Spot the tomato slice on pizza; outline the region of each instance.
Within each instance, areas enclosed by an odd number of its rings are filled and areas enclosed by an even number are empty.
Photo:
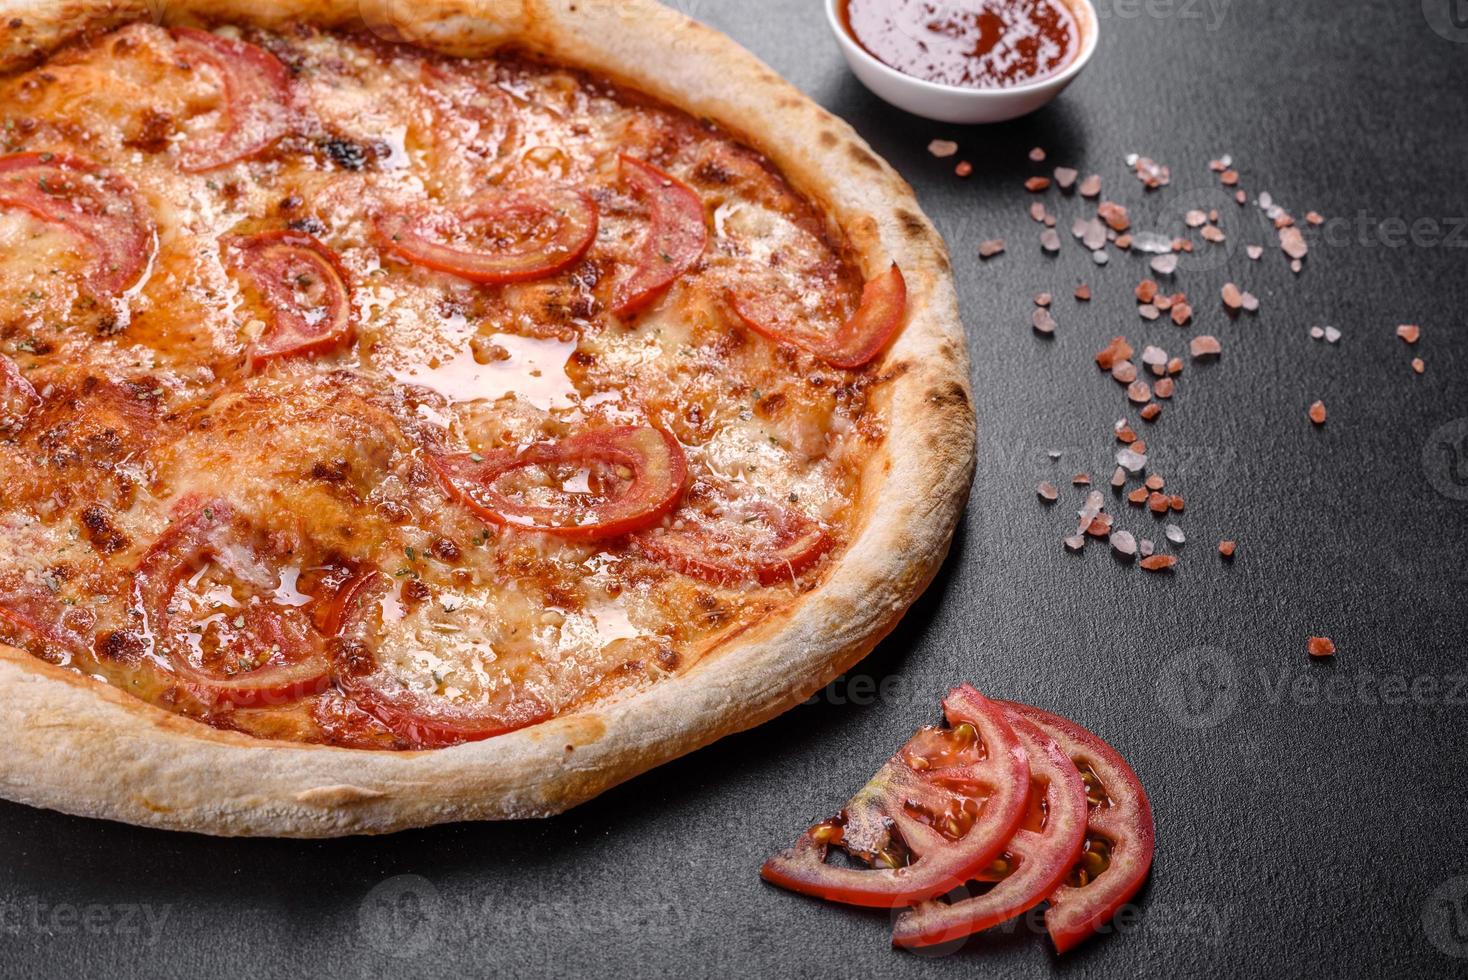
[[[289,129],[291,93],[287,69],[273,54],[256,45],[193,28],[179,27],[172,31],[181,62],[191,67],[205,67],[217,78],[220,89],[219,125],[214,132],[188,139],[179,154],[179,168],[190,173],[210,171],[259,155],[272,147]]]
[[[447,683],[434,672],[421,670],[421,650],[397,651],[400,656],[385,656],[385,635],[389,632],[388,611],[399,609],[392,580],[380,573],[370,572],[354,582],[343,605],[340,631],[334,645],[335,682],[354,707],[413,748],[435,748],[481,740],[541,722],[553,714],[549,706],[530,689],[501,677],[475,677],[463,687],[445,691]],[[373,738],[374,726],[338,705],[327,704],[316,710],[334,712],[330,720],[338,732],[344,727],[353,738]]]
[[[740,493],[733,485],[705,477],[693,483],[682,506],[659,526],[639,535],[634,543],[644,555],[687,575],[723,586],[753,581],[763,585],[794,581],[833,546],[834,540],[820,524],[793,509]]]
[[[921,728],[846,805],[838,816],[811,827],[792,848],[769,859],[760,872],[766,880],[791,890],[847,904],[894,909],[933,898],[961,885],[1000,856],[1025,814],[1030,784],[1029,755],[1000,707],[966,684],[952,690],[942,702],[948,726]],[[833,846],[872,866],[862,870],[826,862]]]
[[[30,413],[41,404],[41,399],[34,387],[23,375],[13,360],[0,353],[0,434],[11,433],[21,428]]]
[[[0,208],[22,210],[73,235],[89,249],[93,260],[85,284],[94,293],[109,297],[124,292],[137,282],[153,258],[154,230],[128,182],[77,157],[45,153],[18,153],[0,156]]]
[[[91,646],[91,633],[96,617],[86,608],[66,604],[59,596],[44,585],[24,582],[14,582],[8,585],[0,584],[0,632],[9,633],[17,644],[29,647],[39,656],[52,662],[64,663],[76,657],[84,656]]]
[[[1075,866],[1085,840],[1087,823],[1087,790],[1077,769],[1054,741],[1026,717],[1010,710],[1007,718],[1028,755],[1031,779],[1026,815],[1005,848],[1004,854],[996,864],[1001,871],[996,884],[980,894],[950,902],[935,898],[899,915],[893,930],[893,944],[904,947],[925,946],[949,942],[1008,921],[1049,898]]]
[[[629,316],[653,302],[674,282],[696,264],[703,255],[707,240],[704,205],[696,192],[664,171],[624,153],[620,158],[621,178],[645,202],[650,214],[650,227],[638,248],[638,262],[629,277],[617,285],[613,311],[619,317]]]
[[[779,290],[757,292],[745,289],[730,290],[726,298],[731,309],[752,330],[777,342],[792,344],[807,350],[834,366],[849,369],[860,368],[876,358],[901,328],[906,314],[906,284],[900,269],[894,263],[888,270],[865,283],[860,303],[854,314],[831,333],[817,333],[800,321],[801,305],[797,298]]]
[[[1057,952],[1065,953],[1106,924],[1140,889],[1150,869],[1155,845],[1155,833],[1150,802],[1136,774],[1115,749],[1094,734],[1071,721],[1027,705],[1006,703],[1006,709],[1034,724],[1061,748],[1079,771],[1085,784],[1089,810],[1083,852],[1062,885],[1052,894],[1044,918]]]
[[[259,293],[270,325],[247,354],[254,371],[277,359],[314,355],[332,350],[349,343],[353,336],[352,301],[348,275],[335,253],[309,234],[285,229],[232,239],[225,244],[236,267]]]
[[[577,539],[609,538],[634,533],[655,524],[677,504],[687,479],[687,460],[677,440],[662,430],[645,425],[590,429],[556,442],[536,443],[523,448],[431,456],[431,462],[449,493],[482,519],[494,524]]]
[[[377,216],[374,227],[381,247],[407,262],[483,284],[504,284],[543,278],[562,271],[580,260],[597,237],[598,213],[595,202],[581,190],[553,184],[486,195],[453,208],[388,209]]]
[[[311,617],[313,598],[298,589],[300,569],[291,569],[280,556],[272,554],[263,535],[225,502],[216,501],[192,505],[149,549],[135,570],[133,602],[151,658],[203,702],[244,707],[276,706],[324,691],[330,682],[331,668],[324,636]]]

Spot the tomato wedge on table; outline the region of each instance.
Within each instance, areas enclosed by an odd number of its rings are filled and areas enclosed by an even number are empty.
[[[807,350],[838,368],[853,369],[869,363],[884,349],[902,326],[906,310],[906,284],[900,269],[894,263],[888,271],[868,281],[864,286],[860,306],[847,321],[830,334],[816,333],[799,322],[799,304],[781,291],[763,292],[732,290],[725,296],[729,306],[748,327],[776,342],[793,344]]]
[[[1085,784],[1089,811],[1085,842],[1080,859],[1064,882],[1052,896],[1044,920],[1058,953],[1064,953],[1101,928],[1140,889],[1150,869],[1156,836],[1149,800],[1134,771],[1112,747],[1091,732],[1069,720],[1026,705],[1005,703],[1006,709],[1036,725],[1066,753],[1080,773]]]
[[[549,719],[553,712],[544,701],[514,683],[500,683],[471,699],[457,700],[425,690],[387,668],[378,658],[386,601],[394,592],[393,582],[380,572],[371,572],[356,582],[344,607],[344,616],[334,655],[336,684],[352,704],[409,745],[418,748],[435,748],[485,739]],[[371,729],[359,720],[348,724],[357,737],[371,737]],[[340,726],[344,713],[338,708],[327,720]],[[322,705],[315,713],[319,723],[329,705]]]
[[[933,898],[963,884],[1001,855],[1024,815],[1030,783],[1029,757],[1000,707],[965,684],[952,690],[943,702],[948,728],[924,727],[909,740],[835,818],[811,827],[792,848],[769,859],[760,872],[767,881],[795,891],[853,905],[896,908]],[[825,861],[832,845],[873,866],[870,870],[832,865]]]
[[[47,153],[23,153],[0,156],[0,207],[26,211],[42,221],[60,226],[87,246],[95,259],[86,277],[88,288],[102,295],[115,295],[133,287],[151,260],[155,241],[153,226],[128,183],[84,160]]]
[[[488,452],[430,456],[430,461],[449,493],[482,519],[493,523],[575,539],[611,538],[640,531],[657,522],[675,506],[683,492],[687,474],[686,458],[680,445],[670,434],[648,425],[590,429],[562,440]]]
[[[143,557],[134,576],[133,608],[141,617],[152,658],[203,701],[247,707],[278,705],[326,690],[331,670],[324,637],[312,618],[310,608],[317,598],[299,591],[299,574],[270,553],[261,534],[222,501],[194,505],[162,534]]]
[[[349,343],[353,335],[351,295],[348,275],[334,252],[308,234],[287,230],[278,230],[230,240],[228,244],[235,266],[260,293],[269,310],[269,327],[249,351],[250,366],[256,370],[275,359],[318,354]]]
[[[42,400],[29,380],[24,377],[15,363],[8,356],[0,355],[0,435],[13,432],[19,429],[33,410],[40,405]]]
[[[220,78],[222,101],[219,112],[224,123],[215,133],[190,139],[179,152],[179,167],[186,172],[210,171],[256,155],[272,147],[289,129],[291,94],[287,69],[274,55],[254,44],[227,38],[195,28],[177,27],[171,32],[183,64],[207,67]]]
[[[742,499],[729,486],[706,479],[699,479],[688,492],[683,506],[672,514],[669,526],[654,528],[635,537],[634,544],[647,557],[687,575],[723,586],[755,580],[764,586],[795,579],[830,549],[833,541],[819,523],[794,510],[757,499]]]
[[[945,943],[1008,921],[1047,899],[1071,871],[1080,854],[1085,838],[1087,822],[1086,788],[1077,769],[1051,738],[1023,716],[1010,710],[1008,720],[1029,755],[1031,782],[1026,816],[1005,847],[1005,853],[997,864],[1004,874],[987,892],[948,903],[935,899],[899,915],[893,931],[894,946],[913,947]]]
[[[702,257],[708,239],[703,202],[692,189],[657,167],[625,154],[620,159],[622,179],[646,202],[650,212],[651,227],[638,248],[638,264],[629,278],[619,284],[615,292],[613,312],[620,317],[629,316],[652,302]]]
[[[407,262],[485,284],[503,284],[542,278],[560,272],[581,259],[596,238],[599,215],[594,201],[582,191],[557,185],[513,190],[471,200],[456,208],[393,210],[377,215],[373,226],[383,247]]]

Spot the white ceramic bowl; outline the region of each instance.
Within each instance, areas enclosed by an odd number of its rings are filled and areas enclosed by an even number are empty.
[[[874,94],[896,107],[935,121],[964,124],[1001,122],[1030,113],[1051,101],[1081,72],[1094,53],[1098,37],[1097,16],[1091,0],[1060,0],[1071,10],[1081,33],[1081,46],[1078,56],[1059,73],[1043,79],[1005,88],[974,88],[935,83],[899,72],[880,61],[861,47],[843,25],[840,8],[841,0],[826,0],[827,19],[851,70]]]

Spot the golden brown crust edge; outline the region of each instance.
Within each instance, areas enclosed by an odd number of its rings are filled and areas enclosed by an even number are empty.
[[[890,631],[940,567],[966,498],[973,470],[975,433],[962,328],[946,250],[905,182],[844,123],[825,112],[730,39],[650,0],[310,0],[136,0],[132,2],[0,0],[0,72],[24,67],[81,30],[150,16],[166,23],[225,20],[277,28],[298,20],[334,27],[356,24],[454,54],[486,53],[507,41],[618,79],[728,127],[768,155],[800,189],[825,204],[857,246],[868,276],[897,260],[909,283],[909,321],[883,362],[898,377],[888,385],[889,436],[864,471],[861,532],[819,589],[686,672],[630,697],[490,740],[429,752],[378,752],[265,741],[207,727],[138,701],[125,693],[0,645],[0,735],[9,745],[0,768],[0,796],[19,802],[143,825],[223,835],[318,837],[376,833],[457,820],[517,818],[558,813],[648,769],[786,711],[853,665]],[[411,8],[410,22],[390,15]]]

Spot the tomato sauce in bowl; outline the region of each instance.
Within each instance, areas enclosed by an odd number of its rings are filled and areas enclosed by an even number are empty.
[[[1063,0],[839,0],[842,25],[853,40],[872,57],[898,72],[933,83],[971,89],[1008,88],[1046,79],[1060,72],[1077,59],[1082,49],[1082,32],[1075,15]]]

